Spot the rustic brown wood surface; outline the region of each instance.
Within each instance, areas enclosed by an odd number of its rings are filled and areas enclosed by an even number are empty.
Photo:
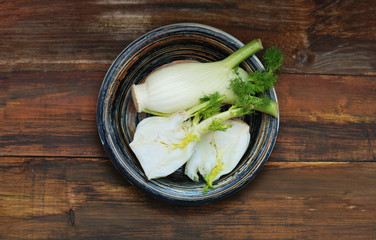
[[[0,239],[276,239],[376,239],[376,1],[339,0],[335,1],[208,1],[172,1],[168,0],[124,1],[113,0],[79,1],[16,1],[0,1]],[[260,37],[265,47],[274,45],[282,49],[287,58],[276,89],[280,106],[280,129],[276,145],[270,159],[256,178],[237,194],[218,202],[196,207],[181,207],[155,200],[127,182],[115,169],[104,152],[98,136],[96,122],[96,102],[102,80],[112,62],[125,46],[146,32],[161,26],[181,22],[198,22],[220,28],[244,42]]]

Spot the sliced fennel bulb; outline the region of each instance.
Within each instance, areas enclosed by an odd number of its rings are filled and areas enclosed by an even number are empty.
[[[224,123],[232,126],[224,131],[209,131],[207,127],[210,121],[199,124],[194,124],[189,117],[189,113],[182,111],[167,117],[154,116],[143,119],[137,126],[133,141],[129,145],[135,154],[141,165],[145,174],[149,180],[163,177],[170,175],[186,163],[185,174],[193,180],[198,182],[199,178],[198,173],[200,173],[210,185],[214,181],[223,175],[232,171],[238,163],[246,150],[250,140],[249,126],[240,120],[236,119],[225,120]]]
[[[181,143],[187,136],[190,132],[190,125],[191,121],[187,120],[190,116],[185,112],[179,112],[168,117],[150,117],[142,120],[137,126],[133,141],[130,144],[131,149],[135,154],[141,165],[148,179],[153,179],[168,176],[182,166],[192,155],[197,141],[193,140],[186,144],[184,148],[176,147],[174,145]]]
[[[198,172],[205,178],[209,187],[212,187],[213,181],[230,172],[235,168],[241,159],[248,147],[249,146],[250,138],[249,126],[244,122],[238,119],[231,119],[223,122],[232,126],[224,131],[213,131],[207,133],[201,137],[201,141],[197,143],[194,152],[186,164],[184,173],[194,181],[198,181],[199,179]]]
[[[185,110],[198,104],[198,100],[202,97],[217,92],[221,95],[225,95],[226,97],[223,102],[231,104],[235,102],[235,97],[230,88],[230,81],[236,77],[241,77],[245,82],[248,78],[248,74],[243,69],[239,68],[235,71],[234,69],[243,61],[258,51],[262,49],[261,40],[257,39],[252,41],[225,59],[217,62],[203,63],[192,63],[192,62],[172,64],[161,68],[153,72],[146,78],[144,83],[132,86],[132,95],[135,106],[139,113],[145,110],[163,113],[173,113],[178,111]]]
[[[239,127],[246,124],[240,124],[235,120],[227,120],[236,116],[242,112],[238,109],[234,109],[214,115],[198,123],[191,119],[191,115],[185,111],[178,112],[166,117],[162,116],[154,116],[143,119],[137,126],[133,141],[129,144],[138,159],[148,179],[153,179],[167,176],[175,171],[186,163],[191,157],[195,150],[197,143],[203,139],[204,143],[201,147],[205,148],[209,145],[206,137],[202,138],[206,133],[211,132],[212,126],[219,126],[220,128],[224,125],[217,123],[234,124],[234,126],[229,125],[232,130],[223,132],[217,131],[213,131],[214,139],[219,142],[214,146],[219,148],[215,149],[216,157],[221,156],[226,156],[226,152],[222,149],[228,149],[223,145],[226,145],[226,139],[232,139],[232,145],[229,146],[233,149],[237,149],[240,146],[235,146]],[[218,162],[209,162],[208,172],[212,170],[212,164],[219,163]],[[206,153],[205,149],[201,149],[201,154]],[[229,154],[235,154],[234,151]],[[223,141],[220,140],[222,135]]]

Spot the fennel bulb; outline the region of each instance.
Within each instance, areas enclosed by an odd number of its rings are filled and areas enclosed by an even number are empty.
[[[199,179],[198,173],[200,173],[205,179],[209,187],[212,187],[212,182],[224,175],[231,172],[237,165],[241,159],[248,147],[249,146],[250,138],[249,126],[244,122],[238,119],[231,119],[224,121],[225,124],[229,124],[232,126],[224,131],[212,131],[205,134],[201,137],[201,141],[197,143],[194,153],[187,162],[185,168],[185,174],[194,181],[198,181]]]
[[[162,117],[154,116],[143,119],[137,126],[133,141],[130,144],[131,149],[135,154],[141,165],[148,179],[153,179],[168,176],[182,166],[192,155],[197,141],[193,140],[187,143],[184,147],[175,147],[186,139],[190,132],[190,127],[191,121],[187,120],[190,116],[185,112],[179,112],[168,117]]]
[[[198,112],[185,111],[181,111],[168,116],[154,116],[143,119],[137,126],[133,140],[130,144],[130,146],[140,163],[148,179],[153,179],[167,176],[175,171],[186,163],[191,157],[195,150],[197,144],[206,133],[221,129],[223,130],[229,127],[235,129],[228,132],[230,134],[237,134],[236,127],[232,127],[225,121],[231,118],[243,115],[242,109],[236,108],[212,116],[197,123],[198,116],[191,117]],[[205,110],[210,101],[199,105]],[[229,123],[235,123],[235,126],[239,125],[233,120]],[[206,137],[203,142],[207,142]],[[202,146],[207,146],[207,143]]]
[[[172,113],[190,108],[198,104],[198,100],[204,96],[217,92],[221,95],[225,95],[224,103],[234,104],[236,97],[230,88],[230,81],[238,76],[246,82],[248,78],[248,73],[242,69],[237,67],[240,63],[258,51],[262,49],[261,41],[257,39],[252,41],[225,59],[220,61],[207,63],[189,62],[172,64],[161,68],[153,72],[146,78],[144,83],[132,86],[132,95],[134,103],[138,112],[146,111],[164,113]]]

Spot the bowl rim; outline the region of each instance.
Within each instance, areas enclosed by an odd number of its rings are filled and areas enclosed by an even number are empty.
[[[277,118],[269,117],[274,119],[273,122],[274,135],[270,135],[268,142],[262,146],[267,149],[267,150],[262,157],[263,159],[255,166],[248,170],[239,183],[231,189],[221,194],[212,196],[210,195],[204,195],[200,198],[191,199],[184,196],[167,196],[162,194],[157,189],[153,189],[153,186],[146,184],[145,181],[141,181],[127,170],[123,163],[119,161],[119,153],[114,148],[115,144],[106,126],[108,118],[105,113],[104,109],[106,109],[105,102],[106,98],[108,101],[107,88],[116,78],[112,78],[112,74],[117,71],[117,67],[121,62],[123,55],[136,44],[154,34],[167,29],[181,29],[182,32],[187,28],[192,28],[203,29],[214,35],[218,35],[223,39],[231,39],[234,43],[240,47],[244,45],[243,43],[231,35],[217,28],[199,23],[176,23],[157,28],[142,35],[127,45],[115,59],[109,68],[102,82],[98,96],[97,105],[97,123],[98,133],[102,144],[109,158],[115,167],[131,184],[136,186],[148,194],[155,198],[180,205],[199,205],[205,203],[213,202],[227,197],[238,191],[250,182],[259,172],[268,160],[273,149],[276,141],[279,129],[279,110]],[[264,70],[263,65],[256,55],[249,57],[257,70]],[[278,102],[277,96],[274,88],[269,91],[274,100]],[[269,122],[268,131],[271,131]],[[153,182],[146,179],[146,181]]]

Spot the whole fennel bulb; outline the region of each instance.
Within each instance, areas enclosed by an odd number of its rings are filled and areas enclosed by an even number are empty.
[[[216,92],[227,97],[222,102],[231,104],[235,102],[236,97],[230,88],[230,81],[237,77],[241,77],[245,82],[248,78],[248,73],[242,69],[237,67],[240,63],[258,51],[262,49],[262,45],[260,39],[255,39],[223,60],[209,63],[189,62],[172,64],[161,68],[153,72],[146,78],[144,83],[132,86],[132,95],[135,106],[138,112],[146,111],[164,113],[172,113],[187,109],[198,104],[198,99],[206,95],[212,94]]]
[[[185,174],[194,181],[198,181],[199,179],[198,173],[200,173],[205,179],[209,187],[212,187],[212,182],[224,175],[231,172],[237,165],[243,156],[249,146],[250,138],[249,125],[238,119],[229,119],[223,123],[228,124],[232,126],[224,131],[214,131],[206,133],[201,137],[201,141],[197,143],[194,152],[186,164],[185,169]]]

